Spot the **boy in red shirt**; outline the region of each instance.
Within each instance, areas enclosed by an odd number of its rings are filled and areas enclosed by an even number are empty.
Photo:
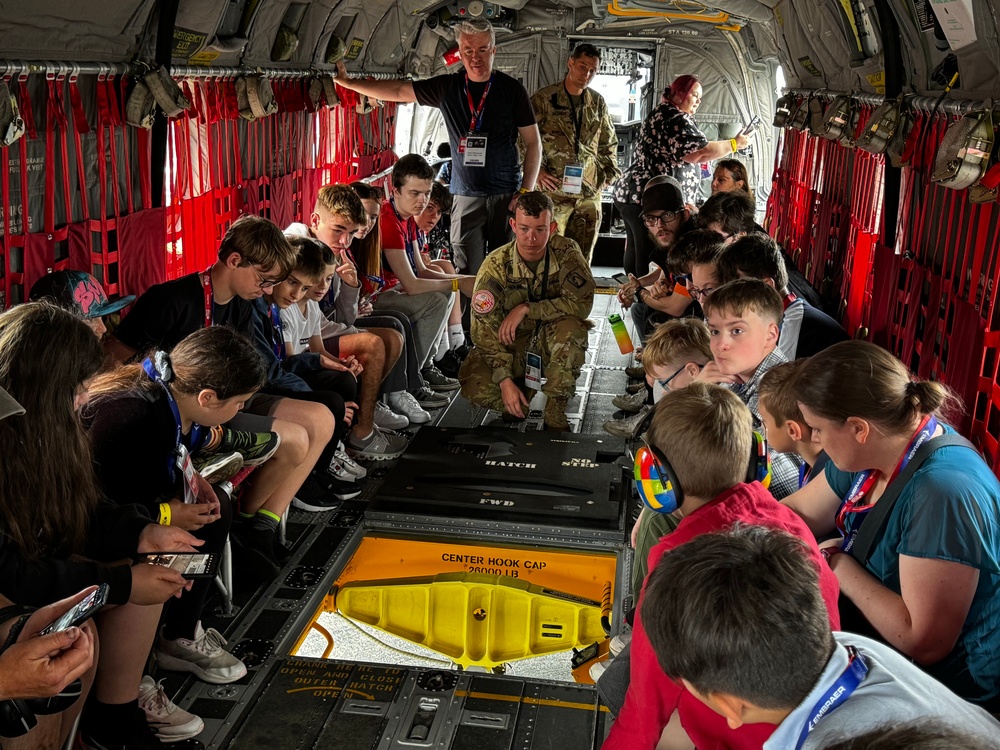
[[[662,466],[668,463],[675,475],[674,490],[678,511],[683,517],[676,530],[661,539],[649,554],[648,565],[651,574],[663,555],[699,535],[730,528],[735,522],[784,530],[806,542],[819,576],[820,590],[827,607],[832,631],[839,629],[837,580],[823,563],[813,535],[798,515],[776,501],[759,482],[745,483],[751,454],[753,425],[750,411],[734,393],[716,385],[694,382],[682,390],[668,392],[658,404],[645,441]],[[643,600],[648,578],[640,595],[630,647],[630,684],[623,704],[602,750],[644,750],[699,747],[703,750],[722,748],[760,748],[776,727],[767,724],[745,725],[733,731],[724,719],[663,673],[643,627]]]

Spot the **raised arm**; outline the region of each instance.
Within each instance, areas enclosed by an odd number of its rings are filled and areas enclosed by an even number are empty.
[[[341,60],[337,65],[337,72],[336,83],[346,88],[376,99],[385,101],[411,103],[416,101],[415,93],[411,82],[406,80],[391,80],[379,81],[351,78],[344,64]]]
[[[732,146],[732,140],[720,140],[718,141],[711,141],[703,148],[686,154],[683,158],[684,161],[691,164],[714,160],[732,155],[735,151]],[[737,145],[737,150],[743,148],[747,145],[748,141],[747,137],[742,134],[738,134],[734,139]]]

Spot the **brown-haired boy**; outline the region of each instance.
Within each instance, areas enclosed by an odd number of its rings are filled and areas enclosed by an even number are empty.
[[[795,453],[803,459],[804,463],[800,468],[800,487],[822,472],[829,458],[818,443],[813,440],[811,428],[806,424],[795,396],[794,385],[804,359],[777,365],[766,372],[760,382],[758,393],[759,410],[766,430],[769,447],[779,453]]]
[[[678,509],[681,520],[675,531],[662,538],[648,554],[650,577],[665,554],[702,535],[731,528],[735,524],[749,524],[787,531],[808,545],[810,558],[820,576],[819,587],[829,611],[830,628],[839,628],[837,579],[823,563],[815,539],[800,517],[775,500],[759,482],[745,483],[751,451],[753,418],[746,406],[733,394],[720,386],[696,381],[682,390],[666,394],[657,406],[645,441],[657,452],[659,461],[669,462],[677,481]],[[654,621],[659,612],[645,609],[643,584],[629,650],[621,653],[597,685],[608,706],[622,705],[602,750],[653,750],[663,735],[682,744],[666,741],[660,747],[696,746],[701,747],[759,748],[773,730],[773,726],[757,725],[731,730],[724,719],[699,701],[680,684],[669,680],[660,668],[645,630],[644,621]],[[621,700],[625,662],[629,663],[630,677],[623,705]]]
[[[771,368],[787,360],[777,347],[783,310],[782,298],[775,288],[758,279],[739,279],[723,285],[701,300],[708,324],[714,361],[705,366],[698,378],[702,381],[726,385],[749,407],[754,419],[754,429],[764,431],[758,405],[758,390],[761,378]],[[798,489],[799,461],[797,457],[770,449],[772,479],[769,489],[776,499],[782,499]]]

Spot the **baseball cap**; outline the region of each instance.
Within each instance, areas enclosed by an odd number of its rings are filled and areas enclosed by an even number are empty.
[[[7,391],[0,387],[0,420],[4,419],[10,416],[24,414],[25,410]]]
[[[651,179],[645,186],[641,201],[643,214],[655,211],[665,211],[678,212],[685,208],[684,195],[680,185],[674,178],[666,176],[661,176]]]
[[[67,308],[84,318],[97,318],[120,310],[135,301],[135,295],[128,295],[113,302],[109,300],[101,285],[92,275],[81,271],[56,271],[41,278],[31,288],[29,298],[33,301],[49,299],[57,304]]]

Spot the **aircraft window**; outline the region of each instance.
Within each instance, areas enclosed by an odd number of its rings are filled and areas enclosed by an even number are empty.
[[[613,123],[630,122],[641,118],[641,92],[651,78],[652,56],[635,50],[621,49],[604,49],[599,71],[591,83],[591,89],[602,95],[606,101]]]

